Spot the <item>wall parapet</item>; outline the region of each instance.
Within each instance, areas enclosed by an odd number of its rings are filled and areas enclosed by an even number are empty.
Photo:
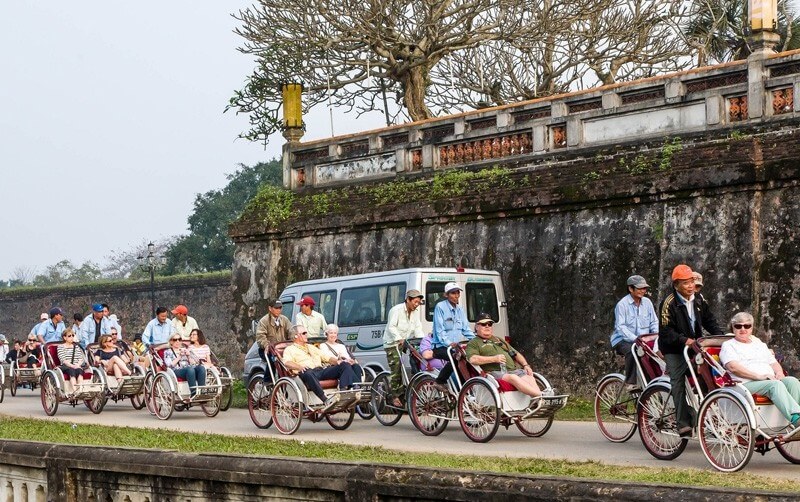
[[[765,491],[691,487],[675,485],[664,486],[544,476],[506,475],[482,472],[467,472],[393,465],[312,460],[278,457],[258,457],[215,454],[188,454],[169,451],[63,445],[18,441],[3,441],[0,445],[0,499],[24,502],[101,500],[111,502],[153,502],[161,500],[204,501],[260,501],[266,499],[317,500],[408,500],[413,499],[470,501],[474,500],[501,501],[521,499],[534,501],[569,500],[625,501],[678,499],[691,502],[720,498],[744,501],[769,500],[780,502],[794,500],[795,494]]]
[[[795,51],[747,61],[740,61],[626,83],[622,83],[508,105],[310,142],[286,144],[284,150],[284,186],[295,191],[382,180],[466,166],[474,167],[489,166],[499,161],[525,163],[553,153],[570,152],[627,142],[784,120],[799,116],[800,104],[793,98],[800,88],[800,53]]]

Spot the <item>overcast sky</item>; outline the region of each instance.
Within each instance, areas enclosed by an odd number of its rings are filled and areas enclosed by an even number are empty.
[[[9,278],[16,267],[42,269],[66,258],[78,265],[89,259],[102,264],[114,250],[127,250],[144,241],[160,239],[187,232],[187,221],[196,194],[225,186],[225,174],[234,172],[239,164],[252,165],[278,156],[283,139],[276,136],[267,148],[235,138],[248,125],[245,117],[221,113],[230,97],[250,72],[253,61],[235,50],[241,40],[231,32],[237,24],[229,13],[251,4],[242,0],[195,2],[186,0],[121,2],[95,1],[68,2],[49,0],[32,2],[0,1],[0,99],[3,107],[0,117],[0,280]],[[381,114],[359,119],[339,113],[335,117],[337,135],[382,126]],[[329,113],[324,107],[307,118],[307,140],[331,135]]]
[[[89,259],[100,263],[114,250],[127,250],[142,242],[187,232],[187,220],[196,194],[225,186],[225,174],[234,172],[239,164],[252,165],[278,156],[284,138],[276,137],[265,151],[262,145],[235,139],[248,125],[246,117],[222,112],[227,102],[253,68],[252,60],[236,51],[241,39],[231,32],[237,23],[229,14],[251,4],[244,1],[191,2],[187,0],[121,2],[95,1],[67,2],[50,0],[33,2],[0,1],[0,98],[3,106],[0,121],[0,280],[9,278],[16,267],[36,267],[39,271],[66,258],[78,265]],[[359,120],[339,114],[336,118],[336,134],[379,127],[383,116]],[[331,135],[328,110],[321,110],[317,118],[308,118],[307,140]]]

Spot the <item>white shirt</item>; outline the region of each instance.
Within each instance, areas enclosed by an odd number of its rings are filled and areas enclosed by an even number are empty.
[[[743,343],[733,339],[727,341],[723,343],[720,353],[720,361],[725,367],[730,361],[735,361],[747,368],[749,370],[758,374],[767,374],[775,376],[775,373],[771,365],[775,363],[776,359],[765,343],[754,336],[751,336],[751,343]],[[748,382],[752,380],[735,375],[731,372],[731,376],[734,380],[742,382]]]

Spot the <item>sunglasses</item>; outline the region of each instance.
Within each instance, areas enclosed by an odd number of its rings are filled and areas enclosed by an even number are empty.
[[[748,329],[752,328],[752,324],[734,324],[733,327],[738,330],[739,329]]]
[[[27,341],[36,341],[36,339],[34,338],[31,338],[27,339]]]
[[[179,341],[182,339],[179,337],[175,338],[171,338],[170,341]]]
[[[70,335],[65,335],[65,338],[73,338],[76,336],[73,334],[68,334]]]
[[[486,326],[490,327],[493,326],[494,322],[492,321],[487,322],[477,323],[481,326]]]

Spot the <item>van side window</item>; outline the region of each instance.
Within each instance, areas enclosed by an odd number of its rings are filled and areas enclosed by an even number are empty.
[[[309,296],[313,298],[316,304],[312,309],[322,313],[327,323],[334,323],[334,318],[337,294],[337,290],[328,290],[330,291],[312,292],[304,292],[299,297]]]
[[[285,316],[292,322],[294,306],[296,302],[294,296],[290,296],[286,297],[281,297],[280,300],[282,304],[281,314]]]
[[[498,305],[496,289],[493,283],[468,283],[466,285],[466,295],[467,317],[470,322],[474,322],[479,314],[484,312],[489,313],[495,322],[499,321]]]
[[[406,283],[398,283],[345,289],[341,290],[341,298],[339,308],[338,325],[342,327],[382,324],[386,323],[388,311],[393,306],[402,302],[406,287]]]
[[[438,282],[430,281],[426,283],[425,290],[425,317],[427,321],[432,322],[433,320],[433,315],[436,304],[444,300],[444,287],[447,282]]]

